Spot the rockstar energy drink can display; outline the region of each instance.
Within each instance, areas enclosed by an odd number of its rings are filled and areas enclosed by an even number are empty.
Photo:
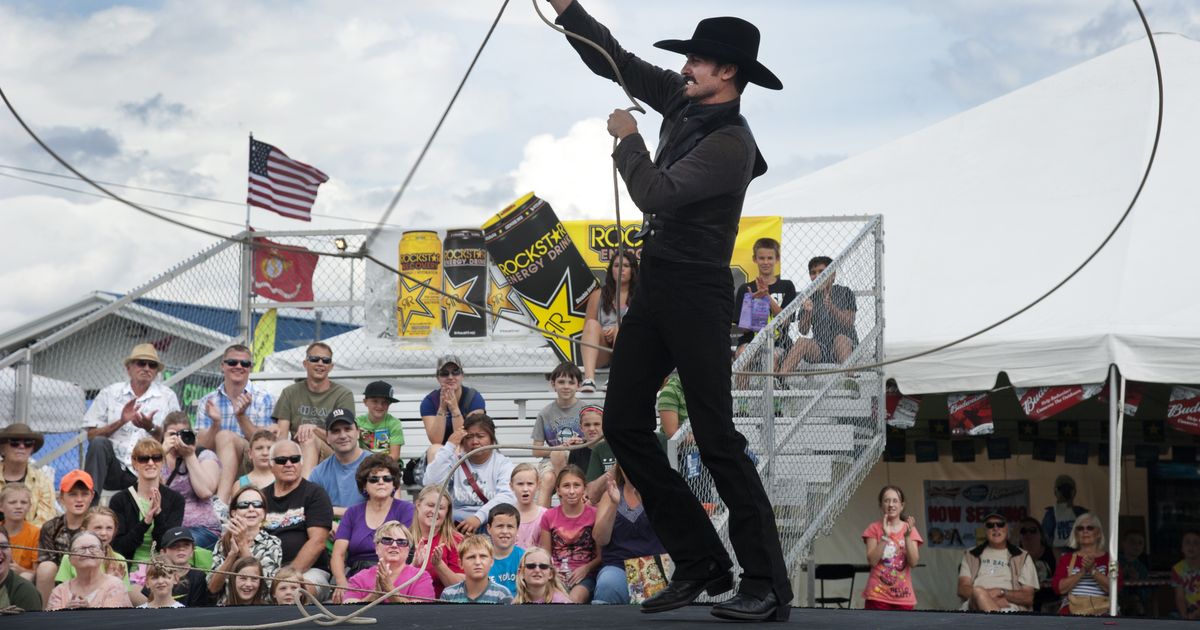
[[[398,279],[398,337],[403,338],[425,338],[434,330],[440,327],[441,315],[441,296],[421,283],[426,283],[436,289],[442,289],[442,258],[441,243],[436,231],[407,231],[402,234],[399,246],[399,270],[413,279],[407,279],[401,275]]]
[[[482,305],[486,303],[488,279],[487,258],[482,231],[473,229],[448,230],[443,243],[442,255],[444,291],[470,303]],[[444,327],[450,337],[457,338],[485,337],[487,330],[485,312],[464,302],[444,297],[442,301],[442,315]]]
[[[566,230],[548,203],[529,193],[516,201],[483,225],[485,244],[493,262],[512,290],[516,292],[536,325],[543,330],[578,340],[583,332],[587,296],[599,285]],[[579,363],[578,345],[543,333],[547,341],[561,360]]]

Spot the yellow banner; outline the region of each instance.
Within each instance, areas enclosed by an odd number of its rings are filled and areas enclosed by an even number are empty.
[[[253,372],[260,372],[266,358],[274,352],[276,334],[277,312],[276,308],[270,308],[260,317],[253,333],[253,345],[252,349],[254,361]]]
[[[593,220],[562,221],[562,223],[588,266],[601,278],[612,256],[616,256],[619,242],[615,221]],[[777,216],[742,216],[731,263],[737,285],[758,275],[757,269],[753,262],[753,243],[760,238],[767,237],[780,241],[782,232],[782,218]],[[641,241],[632,237],[640,228],[641,222],[622,223],[621,237],[627,249],[637,251],[640,258]]]

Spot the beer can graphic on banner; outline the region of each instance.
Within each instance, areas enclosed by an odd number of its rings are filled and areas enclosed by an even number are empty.
[[[441,296],[424,284],[440,290],[442,285],[441,242],[435,231],[407,231],[402,234],[399,246],[399,270],[412,278],[398,277],[398,336],[402,338],[425,338],[434,330],[440,328],[441,314]]]
[[[485,305],[488,280],[487,257],[481,230],[473,229],[448,230],[444,240],[442,254],[444,291],[466,302],[442,297],[442,315],[444,327],[450,337],[457,338],[484,337],[488,331],[484,311],[470,304]]]
[[[597,281],[549,204],[530,193],[518,199],[483,225],[485,244],[493,262],[510,286],[518,294],[525,307],[560,360],[579,363],[579,345],[545,333],[549,331],[578,341],[583,332],[587,296],[598,286]]]

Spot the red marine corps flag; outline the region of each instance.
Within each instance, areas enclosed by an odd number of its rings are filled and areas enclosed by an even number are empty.
[[[318,186],[330,179],[323,172],[309,165],[291,159],[276,147],[250,138],[248,204],[266,209],[287,217],[311,222],[311,209],[316,199]]]
[[[279,249],[277,244],[263,238],[256,238],[253,253],[253,264],[254,272],[253,285],[255,293],[270,300],[280,302],[307,302],[313,300],[312,276],[319,259],[317,254],[307,251],[294,251],[290,249]]]

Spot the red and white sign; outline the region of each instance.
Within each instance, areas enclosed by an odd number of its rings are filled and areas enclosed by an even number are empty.
[[[1191,434],[1200,435],[1200,390],[1182,386],[1176,386],[1172,388],[1167,409],[1167,422],[1174,429]]]
[[[920,402],[920,397],[903,395],[894,384],[887,387],[886,398],[887,425],[901,429],[908,429],[914,426]]]
[[[1136,415],[1143,398],[1144,393],[1139,383],[1126,383],[1124,405],[1124,413],[1128,418]],[[1107,386],[1099,395],[1098,399],[1102,402],[1107,403],[1109,399]]]
[[[319,259],[318,255],[307,250],[279,249],[277,244],[262,238],[256,238],[253,253],[254,272],[253,285],[255,293],[269,300],[280,302],[313,302],[312,276]]]
[[[975,436],[992,434],[994,429],[993,422],[993,415],[987,391],[977,393],[958,393],[948,395],[949,426],[952,435],[968,435]]]
[[[1039,421],[1047,419],[1099,394],[1103,389],[1104,383],[1092,384],[1027,388],[1016,388],[1016,393],[1020,404],[1026,416],[1032,420]]]

